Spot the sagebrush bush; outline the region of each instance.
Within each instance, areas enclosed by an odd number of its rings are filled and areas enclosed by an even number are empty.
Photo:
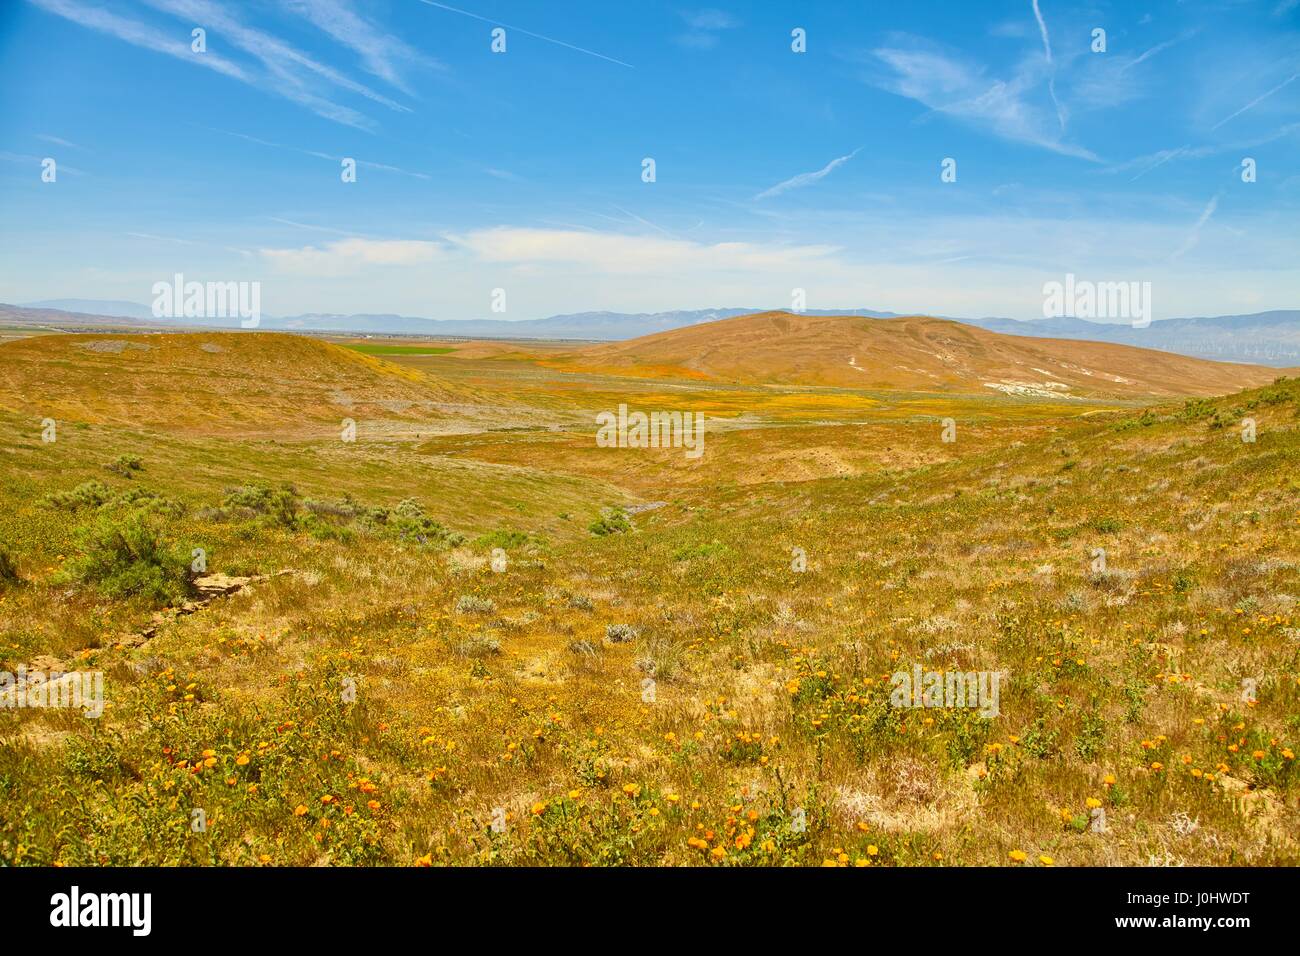
[[[298,523],[299,497],[295,487],[287,484],[273,490],[264,486],[238,486],[227,489],[222,503],[223,507],[250,516],[264,516],[270,524],[294,530]]]
[[[589,526],[591,533],[600,536],[618,533],[624,533],[632,530],[632,525],[626,513],[620,509],[608,508],[603,511],[601,516],[592,522]]]
[[[49,493],[40,500],[42,505],[59,510],[77,512],[82,510],[128,508],[150,511],[168,517],[178,517],[184,513],[185,507],[181,502],[166,498],[154,491],[135,487],[118,491],[97,480],[89,480],[68,491]]]
[[[16,565],[7,547],[0,543],[0,586],[4,586],[10,584],[15,583],[20,580]]]
[[[85,508],[98,508],[114,496],[113,490],[101,482],[93,479],[77,486],[69,491],[53,492],[46,495],[40,500],[43,505],[61,510],[76,511]]]
[[[123,454],[113,461],[105,464],[105,469],[128,479],[133,478],[133,473],[142,469],[142,460],[137,456]]]
[[[630,625],[626,624],[611,624],[606,627],[606,638],[612,643],[622,643],[629,642],[636,639],[639,634],[638,630]]]
[[[157,603],[167,603],[188,595],[193,591],[188,551],[165,541],[159,519],[146,511],[101,514],[93,523],[79,530],[77,540],[81,554],[69,561],[60,573],[62,581],[92,585],[108,596],[123,598],[142,598]]]
[[[480,613],[491,613],[496,610],[496,603],[490,599],[482,598],[471,595],[461,595],[455,606],[457,613],[467,614]]]
[[[525,532],[507,528],[503,528],[478,536],[473,543],[480,548],[499,548],[510,550],[520,548],[531,542],[532,536]]]
[[[376,517],[375,523],[386,531],[386,536],[423,545],[455,547],[465,541],[463,536],[448,529],[432,518],[426,515],[421,505],[413,499],[403,499],[394,509],[371,509],[370,513]],[[377,519],[381,513],[383,519]]]

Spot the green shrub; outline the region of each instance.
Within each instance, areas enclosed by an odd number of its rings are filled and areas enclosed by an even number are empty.
[[[0,587],[18,582],[20,578],[17,571],[17,568],[7,547],[0,545]]]
[[[124,514],[102,514],[91,524],[78,531],[78,545],[82,553],[67,563],[59,576],[62,581],[94,585],[107,595],[114,597],[137,597],[160,603],[173,601],[190,593],[192,588],[188,553],[184,549],[165,543],[157,516],[144,511],[135,511]]]
[[[76,511],[86,508],[97,508],[115,497],[113,490],[98,480],[89,480],[69,491],[49,493],[40,500],[43,505],[61,510]]]
[[[105,469],[128,479],[133,478],[133,472],[142,470],[142,461],[138,456],[128,455],[120,455],[117,459],[104,465]]]
[[[503,528],[481,535],[475,539],[473,543],[476,547],[489,549],[494,548],[501,548],[507,550],[517,549],[527,544],[532,540],[532,536],[525,532]]]
[[[294,530],[298,522],[299,497],[295,488],[288,483],[275,490],[262,486],[239,486],[227,489],[223,501],[223,507],[253,515],[264,516],[270,524]]]
[[[426,515],[421,505],[413,499],[403,499],[388,515],[385,524],[388,530],[389,536],[402,540],[430,546],[453,547],[461,544],[465,540],[463,536],[448,529],[432,518]]]
[[[146,489],[134,487],[118,491],[97,480],[90,480],[68,491],[49,493],[41,499],[41,504],[54,509],[74,512],[85,510],[128,507],[136,510],[143,509],[168,517],[178,517],[185,512],[184,503],[165,498],[156,492]]]
[[[603,536],[616,533],[624,533],[632,530],[632,525],[626,513],[622,509],[608,508],[602,512],[601,516],[592,522],[589,526],[589,531],[598,536]]]

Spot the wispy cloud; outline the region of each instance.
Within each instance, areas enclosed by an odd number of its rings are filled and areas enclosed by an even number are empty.
[[[1050,70],[1048,81],[1049,93],[1056,110],[1060,129],[1064,132],[1066,125],[1066,114],[1057,96],[1055,86],[1055,68],[1048,29],[1040,9],[1038,0],[1032,0],[1032,9],[1038,25],[1044,49],[1046,61]]]
[[[548,229],[497,227],[446,237],[474,257],[485,262],[525,264],[536,263],[570,263],[608,274],[629,275],[661,274],[669,270],[698,273],[784,271],[800,263],[829,260],[839,249],[828,245],[790,245],[736,242],[704,243],[681,239]]]
[[[339,164],[345,157],[324,152],[275,142],[239,132],[209,127],[198,127],[210,131],[237,138],[271,148],[290,151]],[[428,174],[412,171],[393,165],[360,159],[356,159],[357,166],[406,176],[424,180],[431,178]]]
[[[44,157],[6,152],[0,152],[0,161],[31,165],[35,171],[34,175],[39,175]],[[75,175],[85,175],[85,171],[58,161],[56,168],[58,173],[69,173]]]
[[[619,206],[615,205],[612,207],[634,222],[651,228],[664,235],[673,236],[670,231],[646,219]]]
[[[347,0],[283,0],[287,8],[303,17],[327,35],[358,53],[366,70],[404,92],[411,92],[397,70],[397,62],[418,63],[439,68],[446,68],[435,60],[417,51],[403,40],[383,31],[357,12]]]
[[[262,248],[257,251],[269,265],[283,272],[303,275],[330,276],[361,271],[366,267],[387,266],[405,267],[424,265],[442,258],[446,252],[443,245],[437,242],[421,240],[383,240],[354,237],[332,242],[320,247],[308,246],[297,248]]]
[[[302,222],[278,216],[267,216],[268,220],[304,230],[323,232],[351,237],[370,238],[355,230],[343,230],[330,227]]]
[[[1179,248],[1173,252],[1169,258],[1171,261],[1179,259],[1199,242],[1201,232],[1203,228],[1217,210],[1220,196],[1216,195],[1208,203]]]
[[[73,0],[28,0],[35,5],[51,13],[90,29],[111,35],[133,45],[187,61],[249,84],[254,84],[253,76],[238,65],[215,53],[198,56],[193,53],[189,44],[177,38],[175,34],[162,31],[138,21],[119,16],[106,10],[88,6]]]
[[[1135,181],[1149,172],[1170,161],[1184,159],[1199,159],[1221,154],[1238,152],[1255,148],[1300,132],[1300,122],[1285,125],[1263,136],[1248,140],[1196,146],[1188,144],[1143,155],[1109,167],[1102,172],[1111,173],[1126,172],[1134,169],[1139,170],[1130,181]]]
[[[679,45],[695,49],[713,49],[720,40],[719,32],[737,27],[739,23],[726,12],[715,9],[703,9],[683,13],[682,16],[689,28],[687,33],[680,35],[676,38]]]
[[[304,53],[279,38],[245,25],[227,8],[206,0],[142,0],[147,4],[174,16],[204,25],[206,29],[216,29],[233,44],[258,59],[277,82],[270,85],[270,91],[306,106],[324,117],[366,129],[374,124],[357,112],[329,101],[307,90],[305,81],[311,78],[324,81],[338,88],[364,97],[397,112],[410,112],[409,108],[400,104]]]
[[[68,148],[84,151],[87,148],[62,138],[44,133],[38,133],[36,138],[53,144]]]
[[[985,77],[983,70],[925,46],[914,38],[899,35],[894,41],[899,45],[873,50],[874,56],[890,68],[894,74],[879,83],[889,91],[917,101],[934,111],[972,126],[985,129],[1002,138],[1035,146],[1063,155],[1095,161],[1099,158],[1088,149],[1064,142],[1048,116],[1028,100],[1028,92],[1041,81],[1041,64],[1023,63],[1009,81]]]
[[[165,31],[142,22],[73,0],[29,0],[35,5],[84,27],[113,36],[128,43],[209,69],[258,89],[287,99],[333,121],[367,131],[374,129],[374,122],[356,110],[333,102],[307,89],[306,74],[399,111],[410,110],[354,81],[266,33],[246,27],[224,9],[205,0],[143,0],[151,7],[210,29],[217,29],[236,47],[254,55],[266,69],[262,74],[212,51],[197,53],[173,31]]]
[[[124,234],[132,238],[182,245],[196,245],[193,241],[181,238],[164,236],[148,233],[129,231]]]
[[[755,200],[767,199],[792,189],[796,189],[816,183],[827,176],[837,168],[848,162],[861,151],[860,147],[850,153],[832,160],[819,170],[800,174],[783,181],[756,195]]]

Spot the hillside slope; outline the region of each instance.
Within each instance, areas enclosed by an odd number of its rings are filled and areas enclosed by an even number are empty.
[[[101,424],[121,424],[200,434],[291,434],[328,424],[336,428],[343,418],[436,422],[478,400],[473,393],[412,369],[324,342],[290,334],[205,332],[190,334],[136,335],[54,335],[25,338],[0,345],[0,399],[7,407],[41,418]]]
[[[1276,377],[1276,370],[1254,366],[1218,363],[1120,345],[1007,336],[945,320],[923,317],[888,319],[767,312],[684,328],[628,341],[584,348],[554,363],[556,367],[606,371],[636,376],[668,376],[750,383],[985,393],[989,390],[1035,397],[1081,397],[1206,396],[1264,384]]]

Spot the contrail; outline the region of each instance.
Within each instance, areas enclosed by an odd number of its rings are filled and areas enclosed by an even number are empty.
[[[773,186],[755,196],[755,200],[762,200],[779,194],[787,190],[802,187],[819,181],[824,178],[837,168],[855,157],[863,147],[859,147],[851,153],[834,159],[821,169],[813,172],[799,174]]]
[[[1285,87],[1298,78],[1300,78],[1300,73],[1294,73],[1288,78],[1273,88],[1250,102],[1223,120],[1213,126],[1210,130],[1215,130],[1237,116],[1251,109],[1267,98]]]
[[[1046,24],[1040,10],[1038,0],[1032,0],[1032,8],[1039,27],[1045,51],[1046,60],[1052,68],[1052,74],[1049,78],[1049,93],[1056,109],[1059,125],[1063,131],[1066,125],[1065,113],[1059,101],[1055,90],[1054,77],[1055,70],[1049,36]]]
[[[549,37],[512,26],[501,21],[484,17],[431,0],[420,0],[425,4],[479,20],[483,22],[496,24],[531,37],[551,43],[623,66],[635,69],[633,65],[604,55],[597,52],[576,46],[554,38]]]

